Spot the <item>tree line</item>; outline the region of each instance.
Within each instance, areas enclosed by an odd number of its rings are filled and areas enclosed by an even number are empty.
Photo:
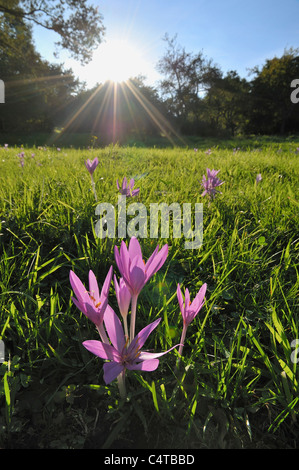
[[[94,7],[88,6],[86,0],[47,1],[43,0],[0,0],[0,78],[5,82],[5,104],[0,104],[0,133],[52,132],[54,128],[61,128],[64,132],[89,133],[98,137],[104,143],[115,141],[122,143],[133,137],[143,139],[149,136],[170,135],[219,136],[223,137],[241,134],[261,134],[265,135],[299,133],[299,103],[291,99],[291,83],[299,77],[299,49],[286,49],[283,55],[266,60],[263,66],[252,69],[248,79],[242,78],[233,70],[224,74],[218,65],[204,56],[203,52],[191,53],[177,43],[177,38],[165,37],[165,52],[156,66],[162,78],[156,87],[147,86],[143,77],[134,77],[125,85],[117,87],[111,83],[100,84],[88,91],[70,70],[65,70],[63,65],[52,64],[42,59],[35,47],[32,34],[32,22],[58,33],[60,47],[68,49],[73,56],[85,64],[91,59],[92,50],[100,44],[104,35],[104,28],[101,16]]]

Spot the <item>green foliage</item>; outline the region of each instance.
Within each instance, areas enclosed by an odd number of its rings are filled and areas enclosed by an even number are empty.
[[[290,49],[285,51],[282,57],[275,57],[267,61],[260,71],[257,67],[253,70],[255,76],[251,83],[251,94],[249,119],[248,128],[249,132],[274,133],[279,133],[283,134],[287,131],[298,129],[298,112],[295,104],[290,100],[291,82],[299,76],[299,49]]]
[[[60,39],[57,43],[57,45],[69,51],[76,59],[80,59],[82,63],[86,63],[91,59],[92,51],[102,40],[104,29],[102,22],[102,17],[97,8],[92,5],[87,5],[86,0],[80,0],[75,2],[71,0],[49,2],[45,0],[40,1],[36,0],[2,0],[0,3],[0,23],[2,26],[0,29],[0,47],[5,47],[9,52],[16,51],[18,45],[15,34],[11,34],[10,27],[15,26],[23,31],[27,29],[26,24],[34,23],[48,30],[56,31]]]
[[[187,148],[163,149],[110,146],[100,149],[83,150],[44,148],[25,148],[24,166],[20,167],[19,148],[0,149],[0,250],[0,337],[5,343],[6,361],[0,366],[0,447],[75,448],[197,448],[262,447],[267,448],[294,447],[298,425],[298,369],[291,344],[298,336],[298,155],[296,142],[271,142],[256,140],[249,149],[248,142],[233,141],[225,147],[203,147],[207,142],[198,142],[198,152]],[[136,177],[136,187],[140,187],[139,201],[149,208],[152,202],[204,202],[204,239],[201,249],[185,250],[183,239],[142,239],[141,244],[146,259],[157,244],[169,243],[169,255],[164,266],[141,292],[137,316],[139,328],[161,316],[161,323],[146,345],[150,350],[163,351],[178,343],[182,328],[182,320],[176,296],[177,283],[189,288],[192,299],[204,281],[208,284],[205,306],[189,327],[180,366],[176,368],[178,355],[176,350],[162,358],[156,372],[127,374],[127,401],[120,400],[116,383],[104,386],[101,362],[82,347],[83,340],[98,338],[95,328],[73,304],[69,276],[72,268],[86,284],[89,268],[94,271],[101,286],[111,263],[115,267],[113,249],[121,240],[98,239],[94,231],[96,205],[84,159],[96,157],[101,161],[94,174],[98,200],[117,204],[116,178]],[[219,177],[223,180],[222,193],[211,202],[200,196],[203,190],[199,182],[207,167],[220,169]],[[116,294],[111,287],[109,302],[117,313]],[[256,184],[257,173],[262,173],[262,181]]]

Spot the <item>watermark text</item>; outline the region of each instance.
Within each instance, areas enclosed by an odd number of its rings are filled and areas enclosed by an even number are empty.
[[[5,346],[3,341],[1,339],[0,342],[0,364],[4,362],[5,362]]]
[[[295,90],[293,90],[290,96],[291,100],[291,101],[293,104],[297,104],[299,101],[299,79],[293,79],[290,86],[293,88],[295,88]]]
[[[0,79],[0,103],[5,103],[5,86],[4,81]]]
[[[96,206],[95,214],[99,217],[95,225],[95,231],[98,238],[113,238],[117,237],[122,238],[130,237],[149,238],[153,239],[159,237],[159,227],[161,238],[181,238],[183,234],[185,238],[185,249],[197,249],[201,247],[203,240],[203,203],[195,203],[193,213],[191,203],[183,203],[182,206],[176,202],[170,204],[162,203],[151,203],[149,209],[149,215],[148,210],[144,204],[135,202],[130,204],[127,208],[127,200],[126,196],[118,196],[117,210],[111,203],[101,203]]]

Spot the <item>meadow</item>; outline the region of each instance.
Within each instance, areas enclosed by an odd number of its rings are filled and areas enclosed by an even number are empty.
[[[0,338],[5,346],[5,360],[0,366],[0,448],[136,449],[297,448],[299,432],[298,418],[299,402],[297,355],[298,324],[299,170],[298,141],[271,141],[200,148],[143,148],[113,145],[103,148],[80,149],[48,147],[1,147],[0,152],[0,234],[1,248],[0,271]],[[156,246],[169,245],[168,257],[162,267],[146,284],[139,295],[136,319],[137,331],[159,318],[161,322],[147,340],[145,349],[162,353],[179,343],[183,324],[176,292],[179,282],[183,292],[187,287],[193,300],[203,283],[207,284],[205,303],[188,328],[182,356],[178,367],[178,347],[161,357],[159,367],[153,372],[127,371],[127,397],[120,397],[117,380],[106,386],[103,377],[103,360],[93,355],[82,346],[83,341],[99,338],[94,324],[73,304],[69,274],[72,269],[87,287],[89,270],[93,271],[101,287],[111,265],[119,278],[113,247],[120,247],[121,239],[97,238],[94,228],[96,220],[95,209],[99,201],[117,205],[119,193],[115,181],[124,178],[135,178],[135,187],[141,191],[127,203],[142,202],[147,208],[152,203],[203,203],[203,245],[197,249],[185,249],[184,238],[152,239],[148,237],[139,241],[146,261]],[[220,170],[218,177],[224,182],[213,200],[202,194],[201,180],[207,168]],[[93,175],[97,197],[95,201],[90,175],[83,162],[96,158],[100,161]],[[113,282],[109,294],[109,304],[119,315]]]

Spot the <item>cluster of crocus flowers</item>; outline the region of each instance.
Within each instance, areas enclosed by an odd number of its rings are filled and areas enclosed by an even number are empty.
[[[127,197],[133,197],[138,195],[140,191],[140,188],[134,189],[133,188],[135,183],[134,178],[131,178],[129,184],[126,177],[124,177],[122,183],[121,187],[120,187],[118,179],[117,179],[116,183],[118,191],[123,195]]]
[[[220,170],[214,170],[216,169],[209,170],[211,169],[207,168],[207,178],[204,174],[201,183],[204,188],[204,191],[201,196],[209,195],[212,200],[215,197],[216,193],[222,193],[216,189],[218,187],[224,183],[224,182],[219,179],[218,179],[216,175],[218,174]]]
[[[99,163],[98,159],[96,156],[92,161],[89,159],[88,159],[84,162],[87,169],[91,177],[91,181],[94,195],[96,202],[97,200],[97,196],[95,187],[95,183],[93,178],[93,174]]]
[[[119,318],[108,303],[108,297],[112,274],[112,265],[110,268],[100,292],[94,273],[89,271],[89,292],[85,287],[76,274],[71,270],[70,275],[70,282],[75,295],[72,299],[81,312],[87,316],[96,326],[102,340],[87,340],[82,343],[85,348],[102,359],[109,362],[104,364],[104,380],[107,385],[117,377],[121,396],[126,397],[125,382],[125,370],[154,371],[158,366],[160,357],[178,346],[176,345],[166,351],[157,353],[148,352],[141,349],[150,334],[160,323],[161,319],[157,319],[145,327],[135,336],[135,326],[137,299],[140,292],[148,280],[164,265],[168,252],[168,245],[164,245],[160,251],[158,245],[145,264],[143,260],[140,244],[136,238],[132,237],[127,249],[125,242],[121,243],[120,251],[115,246],[115,259],[121,276],[119,283],[114,275],[114,283],[119,310],[124,321],[124,329]],[[131,313],[130,336],[127,325],[127,315],[131,303]]]
[[[82,345],[89,351],[105,361],[103,367],[105,384],[109,384],[117,378],[120,393],[122,398],[126,398],[125,374],[127,370],[145,371],[149,372],[156,370],[159,364],[159,358],[179,346],[179,361],[181,357],[188,327],[204,305],[207,286],[204,283],[191,303],[189,289],[185,288],[185,300],[179,283],[177,287],[177,294],[178,302],[183,321],[183,326],[180,343],[163,352],[149,352],[142,349],[149,336],[160,323],[161,317],[155,320],[143,328],[135,336],[135,326],[138,297],[142,289],[149,280],[164,264],[168,254],[168,244],[159,249],[158,245],[145,263],[140,245],[136,237],[131,237],[128,248],[123,240],[119,249],[115,246],[114,253],[117,266],[121,275],[119,282],[114,274],[114,284],[119,311],[123,320],[123,324],[108,302],[108,298],[113,272],[111,265],[100,292],[96,278],[93,272],[89,270],[89,290],[87,290],[76,274],[70,270],[70,282],[75,295],[72,299],[77,308],[94,323],[99,333],[101,340],[85,340]],[[130,305],[131,307],[130,334],[128,330],[127,319]]]

